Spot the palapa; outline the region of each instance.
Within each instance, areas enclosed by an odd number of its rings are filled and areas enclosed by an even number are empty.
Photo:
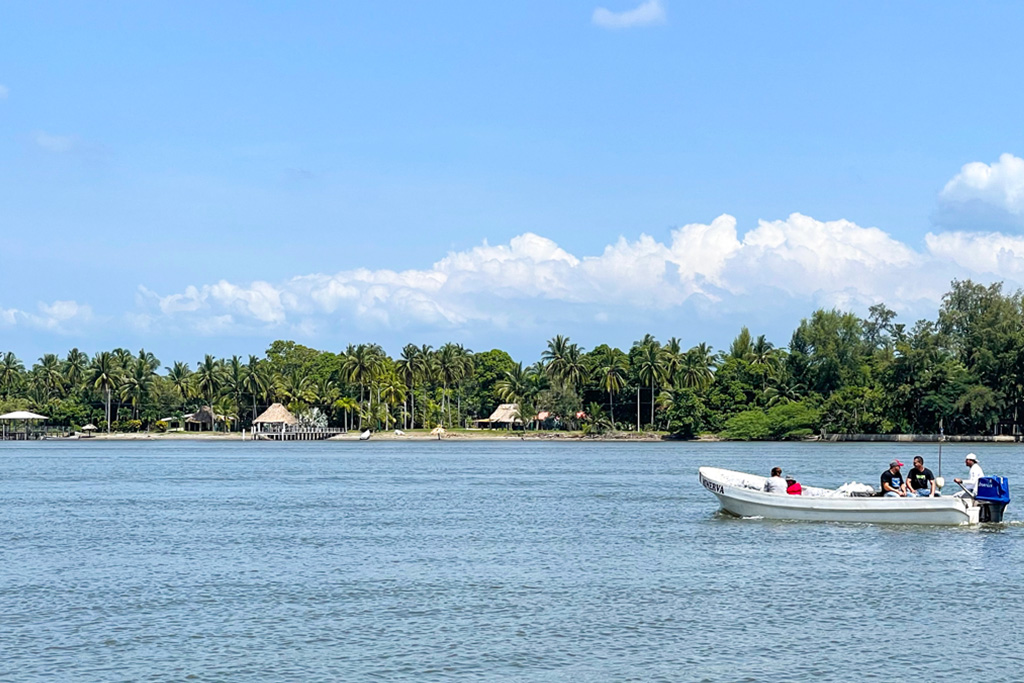
[[[294,425],[298,424],[298,419],[280,403],[274,403],[253,421],[254,424],[258,423],[265,424],[283,424]]]

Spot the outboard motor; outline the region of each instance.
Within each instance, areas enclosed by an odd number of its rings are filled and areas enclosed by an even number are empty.
[[[983,523],[998,523],[1002,522],[1005,508],[1010,501],[1008,481],[1006,477],[983,477],[978,480],[974,497],[980,507],[979,521]]]

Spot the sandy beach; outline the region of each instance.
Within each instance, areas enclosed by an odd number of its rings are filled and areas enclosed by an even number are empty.
[[[544,441],[553,440],[569,442],[576,441],[596,442],[603,441],[655,442],[671,440],[660,434],[647,432],[620,432],[595,436],[585,435],[581,432],[513,432],[462,430],[446,432],[440,439],[444,441]],[[251,435],[237,432],[183,432],[143,433],[128,433],[96,434],[88,440],[114,440],[118,441],[163,440],[230,441],[251,440]],[[435,441],[439,438],[425,430],[413,430],[400,435],[393,431],[372,433],[371,439],[377,441]],[[355,430],[347,434],[336,435],[326,440],[335,441],[359,441],[359,432]]]

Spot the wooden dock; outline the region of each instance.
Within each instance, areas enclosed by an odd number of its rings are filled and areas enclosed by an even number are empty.
[[[324,440],[339,435],[349,433],[343,428],[334,428],[304,427],[289,425],[283,425],[283,429],[268,428],[257,430],[252,433],[253,440],[294,441],[313,441]]]

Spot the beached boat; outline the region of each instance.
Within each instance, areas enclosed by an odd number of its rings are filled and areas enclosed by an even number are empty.
[[[717,497],[723,509],[735,516],[790,520],[908,524],[963,525],[984,522],[1000,522],[1009,498],[1007,479],[999,477],[986,477],[979,481],[976,497],[949,495],[934,497],[884,497],[851,493],[846,491],[803,486],[801,496],[765,492],[766,477],[712,467],[700,467],[699,474],[700,483]]]

